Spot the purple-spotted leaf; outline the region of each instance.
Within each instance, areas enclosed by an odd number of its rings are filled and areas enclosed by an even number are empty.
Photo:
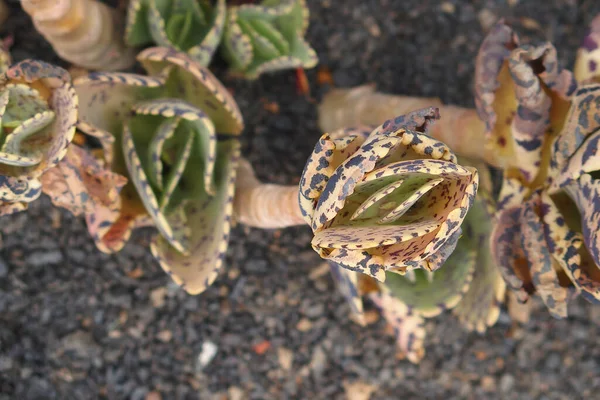
[[[600,15],[597,15],[590,23],[589,31],[584,38],[580,48],[578,50],[574,68],[574,74],[576,79],[580,82],[591,82],[600,83]]]
[[[399,350],[413,363],[418,363],[423,357],[425,353],[424,348],[424,339],[426,335],[425,325],[423,317],[401,301],[385,291],[380,293],[374,293],[370,297],[380,310],[386,321],[393,329],[396,339],[396,343]]]
[[[386,122],[367,135],[358,130],[349,130],[346,138],[337,133],[335,140],[324,134],[307,162],[301,179],[299,199],[303,215],[315,234],[311,245],[322,257],[350,270],[365,273],[381,281],[385,280],[385,270],[401,272],[418,267],[436,269],[447,256],[431,257],[443,248],[460,228],[461,223],[473,201],[477,188],[477,172],[474,168],[458,166],[455,156],[448,147],[423,133],[438,114],[435,109],[424,109]]]
[[[274,0],[265,1],[260,4],[248,4],[228,7],[228,13],[225,25],[222,48],[224,56],[229,62],[233,71],[242,75],[248,79],[255,79],[263,73],[292,68],[312,68],[317,64],[318,58],[315,52],[304,39],[309,19],[309,13],[305,0]]]
[[[505,168],[513,168],[521,174],[524,181],[530,183],[544,181],[549,154],[550,142],[561,129],[570,99],[578,85],[569,71],[560,69],[555,48],[549,43],[536,47],[520,45],[517,36],[502,20],[492,30],[483,42],[476,60],[475,97],[477,110],[486,127],[486,146],[496,154],[501,166]]]
[[[55,206],[65,208],[75,215],[84,215],[88,226],[88,230],[96,242],[100,241],[119,217],[121,205],[120,191],[127,181],[125,177],[114,173],[104,168],[101,163],[83,149],[76,146],[70,146],[68,152],[57,166],[47,171],[41,178],[43,192],[48,195]]]
[[[58,164],[65,155],[68,146],[74,136],[78,110],[78,99],[73,89],[69,75],[64,69],[37,60],[26,60],[6,68],[0,75],[0,125],[2,129],[0,140],[0,201],[2,215],[26,209],[26,204],[38,198],[41,192],[40,176]]]

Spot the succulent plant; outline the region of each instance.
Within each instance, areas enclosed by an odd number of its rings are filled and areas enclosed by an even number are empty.
[[[322,258],[332,261],[349,270],[364,273],[383,282],[386,278],[386,270],[402,273],[419,268],[436,271],[451,253],[460,234],[460,226],[474,199],[477,188],[478,176],[476,169],[459,165],[455,156],[448,147],[425,134],[429,125],[438,118],[437,109],[431,108],[417,111],[388,121],[371,131],[353,129],[345,130],[321,137],[307,163],[301,177],[299,200],[301,211],[314,233],[312,245]]]
[[[148,44],[153,42],[159,46],[172,48],[178,51],[187,52],[189,56],[205,67],[209,64],[222,37],[226,14],[226,5],[225,0],[216,0],[214,7],[209,0],[133,0],[129,2],[125,35],[125,42],[131,46],[139,46]]]
[[[567,316],[567,301],[579,292],[589,300],[596,302],[600,299],[600,248],[596,243],[599,224],[592,204],[600,199],[594,191],[593,174],[596,162],[594,134],[598,128],[598,88],[593,86],[578,86],[572,74],[565,70],[560,70],[554,47],[549,43],[536,47],[519,45],[518,39],[510,27],[501,22],[490,33],[482,45],[476,67],[476,105],[487,129],[487,143],[505,160],[503,180],[491,243],[493,255],[510,289],[515,290],[519,300],[525,302],[535,291],[539,294],[552,315],[558,318]]]
[[[26,60],[8,67],[4,66],[0,67],[3,72],[0,76],[0,121],[1,125],[0,140],[0,216],[26,209],[28,203],[38,198],[41,193],[40,177],[49,169],[55,166],[64,156],[75,132],[78,108],[78,99],[72,86],[70,77],[66,70],[44,62],[35,60]],[[4,53],[1,59],[8,62],[9,57]]]
[[[363,314],[363,297],[368,296],[381,311],[384,318],[394,330],[398,350],[414,363],[420,362],[424,355],[424,343],[426,335],[425,319],[434,317],[451,308],[466,329],[483,332],[497,321],[505,291],[505,284],[487,246],[492,225],[493,202],[490,198],[488,192],[480,190],[462,225],[462,235],[457,241],[455,249],[439,270],[433,272],[426,269],[412,270],[403,275],[387,271],[386,283],[378,283],[370,277],[340,267],[331,262],[331,270],[339,288],[351,305],[351,309],[360,322]],[[478,168],[483,174],[485,169]]]
[[[48,195],[54,205],[69,210],[74,216],[84,215],[90,233],[96,241],[100,240],[108,231],[119,216],[121,209],[121,202],[120,191],[127,182],[126,177],[112,172],[105,166],[102,160],[98,160],[84,148],[71,144],[65,156],[56,167],[49,169],[41,178],[43,192]]]
[[[61,58],[85,68],[105,70],[115,70],[131,67],[135,61],[133,49],[128,49],[123,42],[123,15],[119,12],[96,0],[21,0],[22,7],[32,18],[36,28],[46,39]]]
[[[226,251],[230,228],[236,167],[239,155],[239,146],[236,136],[244,129],[241,114],[231,95],[211,73],[186,54],[165,48],[150,48],[139,54],[138,59],[150,76],[119,73],[94,73],[76,80],[75,85],[81,99],[80,130],[99,139],[103,146],[106,162],[114,173],[126,176],[130,181],[120,190],[121,204],[120,214],[105,235],[96,242],[103,251],[116,251],[123,246],[133,228],[149,218],[160,233],[151,244],[152,252],[166,272],[190,294],[201,293],[216,277]]]
[[[578,51],[574,69],[574,74],[578,81],[582,82],[587,81],[591,81],[595,83],[600,83],[600,15],[597,15],[592,21],[590,25],[589,31],[585,37],[581,46]]]
[[[315,66],[318,61],[316,53],[304,39],[309,21],[309,13],[305,0],[264,0],[259,4],[246,4],[238,6],[229,6],[228,9],[222,48],[224,56],[230,63],[233,71],[241,74],[249,79],[256,79],[261,73],[298,67],[311,68]]]

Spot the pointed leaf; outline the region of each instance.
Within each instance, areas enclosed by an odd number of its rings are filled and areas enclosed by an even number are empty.
[[[197,197],[189,200],[185,207],[185,212],[187,216],[187,224],[191,231],[189,251],[187,255],[183,254],[173,247],[163,237],[158,237],[151,245],[152,252],[167,273],[190,294],[197,294],[203,291],[215,280],[222,265],[228,243],[231,224],[231,217],[233,209],[233,196],[235,184],[235,177],[239,155],[239,144],[235,141],[219,142],[217,153],[217,165],[215,169],[215,186],[216,192],[214,196],[210,196],[206,193],[199,193]]]

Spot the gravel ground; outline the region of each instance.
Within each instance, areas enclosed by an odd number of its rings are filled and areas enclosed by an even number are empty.
[[[394,356],[394,342],[381,319],[362,329],[349,319],[348,309],[310,245],[311,234],[307,227],[273,231],[235,227],[225,267],[216,283],[202,295],[191,297],[172,285],[148,252],[151,230],[139,231],[120,254],[106,256],[95,249],[82,220],[52,207],[46,197],[31,206],[27,212],[4,218],[1,226],[0,275],[0,399],[262,399],[343,399],[347,388],[373,390],[372,399],[592,399],[600,389],[600,348],[595,344],[600,332],[600,310],[580,300],[572,303],[568,320],[553,320],[536,301],[532,321],[520,328],[512,327],[506,312],[485,336],[464,332],[452,316],[444,315],[428,322],[427,355],[419,366]],[[501,15],[518,25],[524,41],[553,40],[565,66],[572,67],[576,48],[590,19],[600,11],[598,0],[435,1],[431,0],[308,0],[312,18],[308,37],[338,87],[375,82],[382,91],[440,97],[445,101],[472,107],[473,58],[488,26]],[[264,77],[253,83],[235,81],[220,73],[226,85],[234,91],[247,123],[243,149],[264,181],[294,184],[318,136],[315,104],[328,87],[317,85],[317,69],[307,72],[314,99],[297,95],[294,71]],[[13,57],[17,60],[34,56],[60,63],[48,45],[39,37],[13,0],[13,14],[0,33],[14,35]],[[279,112],[271,112],[265,103],[278,103]]]

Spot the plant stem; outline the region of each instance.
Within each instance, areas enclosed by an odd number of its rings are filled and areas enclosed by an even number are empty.
[[[124,17],[123,13],[109,7],[105,4],[95,0],[21,0],[22,7],[31,17],[35,27],[45,38],[49,42],[60,57],[72,63],[89,69],[110,70],[117,70],[131,67],[135,62],[135,50],[125,46],[123,41]]]
[[[440,109],[441,119],[432,126],[428,133],[433,137],[445,143],[455,152],[460,155],[484,161],[495,166],[501,165],[494,154],[485,147],[485,125],[479,118],[475,110],[451,105],[444,105],[439,98],[425,98],[387,94],[376,92],[374,85],[364,85],[348,89],[334,89],[326,95],[319,107],[319,126],[323,132],[332,132],[341,128],[365,125],[376,126],[381,124],[387,120],[421,108],[434,106]]]
[[[282,228],[306,224],[301,214],[298,199],[298,185],[282,185],[261,183],[256,177],[250,163],[243,158],[238,166],[236,190],[234,201],[234,213],[237,220],[241,223],[249,226],[266,229]]]

